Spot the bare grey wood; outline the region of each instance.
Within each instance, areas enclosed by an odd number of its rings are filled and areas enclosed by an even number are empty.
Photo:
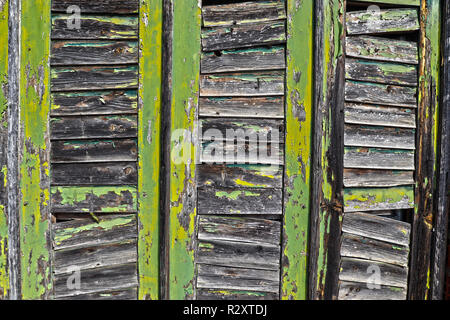
[[[415,130],[407,128],[393,128],[369,126],[363,126],[346,124],[344,130],[344,145],[347,146],[368,147],[404,149],[413,150],[415,149]]]
[[[345,148],[344,159],[344,167],[347,168],[373,169],[410,170],[414,170],[414,152],[407,150],[393,150],[387,149],[365,148]]]
[[[278,300],[280,295],[273,293],[262,292],[254,291],[229,290],[223,290],[217,289],[207,289],[197,288],[197,300]]]
[[[359,169],[350,169],[346,168],[348,169],[344,169],[344,187],[388,187],[404,185],[414,185],[414,171],[403,171],[381,170]]]
[[[75,5],[80,7],[82,14],[91,13],[118,14],[130,14],[138,12],[139,4],[139,0],[98,0],[94,1],[90,0],[52,0],[52,11],[66,13],[69,7]]]
[[[407,290],[403,288],[394,287],[386,286],[379,286],[379,289],[369,289],[365,283],[350,282],[344,281],[340,281],[339,295],[338,300],[406,300]]]
[[[137,288],[129,288],[129,289],[98,292],[92,293],[82,294],[74,296],[67,297],[55,298],[55,300],[137,300],[138,298]]]
[[[383,126],[405,128],[416,128],[416,109],[393,107],[353,103],[346,103],[345,108],[345,123],[353,124],[368,125]]]

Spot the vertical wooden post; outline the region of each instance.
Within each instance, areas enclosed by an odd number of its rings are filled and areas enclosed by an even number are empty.
[[[286,122],[285,185],[282,262],[282,285],[281,295],[282,299],[288,299],[303,300],[307,299],[307,290],[308,274],[307,269],[309,226],[311,168],[313,96],[313,72],[314,56],[313,41],[314,37],[313,30],[313,1],[305,1],[298,5],[297,1],[287,0],[288,23],[287,28],[287,37]]]
[[[340,257],[339,253],[342,216],[343,210],[343,171],[343,147],[344,57],[344,36],[345,0],[330,1],[326,0],[316,1],[316,23],[315,104],[315,127],[313,141],[314,146],[313,157],[313,173],[311,215],[310,261],[309,266],[310,277],[309,294],[311,299],[337,299]]]

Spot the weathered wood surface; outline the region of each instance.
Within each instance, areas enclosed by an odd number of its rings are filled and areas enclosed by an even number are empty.
[[[100,212],[104,213],[119,212],[125,213],[137,211],[137,191],[135,187],[128,186],[118,187],[110,187],[96,186],[94,187],[53,187],[51,190],[51,209],[52,213],[71,213],[94,212]]]
[[[68,139],[83,139],[104,138],[108,139],[115,138],[135,138],[137,135],[137,117],[133,115],[126,116],[94,116],[70,117],[52,118],[50,122],[51,138],[55,140]]]
[[[217,215],[230,214],[242,214],[265,215],[282,215],[282,189],[260,189],[256,188],[240,189],[228,189],[200,188],[198,191],[198,214],[203,215],[213,214]]]
[[[394,287],[386,286],[379,286],[379,289],[369,289],[365,283],[350,282],[344,281],[340,281],[339,295],[338,299],[341,300],[406,300],[407,290],[403,288]]]
[[[56,12],[66,13],[68,8],[73,5],[79,6],[82,14],[93,14],[91,13],[100,14],[98,13],[107,14],[130,14],[137,13],[139,8],[139,0],[98,0],[94,1],[90,0],[52,0],[52,4],[51,11]]]
[[[355,102],[386,105],[415,108],[417,107],[417,89],[414,87],[397,86],[364,82],[358,82],[347,80],[345,87],[345,100],[351,102]]]
[[[234,50],[227,50],[202,53],[201,60],[201,73],[207,73],[231,72],[265,70],[270,70],[285,69],[285,51],[284,47],[276,46],[274,47],[253,48]]]
[[[137,300],[137,288],[129,288],[131,289],[117,290],[105,291],[92,293],[82,294],[77,295],[68,297],[54,298],[56,300],[113,300]]]
[[[402,32],[415,31],[420,28],[419,23],[418,10],[409,8],[391,8],[393,9],[388,9],[373,11],[369,10],[361,11],[354,11],[346,13],[346,30],[348,35],[385,33],[396,32]]]
[[[284,71],[273,71],[271,72],[237,73],[229,74],[200,75],[200,96],[205,97],[218,97],[223,96],[227,97],[240,96],[277,96],[284,95]]]
[[[346,55],[350,57],[362,58],[381,61],[406,63],[411,64],[418,64],[418,47],[417,42],[400,40],[395,40],[387,38],[364,36],[348,36],[346,39]]]
[[[245,97],[235,97],[231,98],[227,97],[213,98],[215,97],[207,98],[200,98],[199,103],[199,116],[206,117],[219,117],[224,118],[228,117],[257,118],[275,118],[280,119],[284,118],[284,97],[275,97],[253,97],[249,98]]]
[[[345,108],[345,123],[365,125],[383,126],[405,128],[416,128],[415,109],[383,106],[363,104],[353,103],[346,103]]]
[[[275,293],[260,292],[254,291],[229,290],[221,289],[207,289],[197,288],[197,300],[279,300],[279,295]]]
[[[346,213],[344,216],[342,231],[351,234],[382,241],[402,246],[408,246],[410,241],[410,231],[411,227],[408,223],[370,214],[368,213],[357,212],[353,213]]]
[[[136,238],[115,243],[88,247],[89,248],[75,248],[68,250],[59,250],[54,252],[54,258],[53,271],[55,275],[70,273],[75,268],[83,272],[85,270],[125,264],[137,262],[137,247]]]
[[[414,208],[414,193],[413,186],[397,186],[399,187],[385,188],[346,188],[344,191],[344,212],[350,212],[381,210],[406,209]]]
[[[406,246],[401,246],[360,236],[344,233],[342,238],[341,249],[341,256],[346,257],[357,258],[386,263],[397,265],[404,267],[408,267],[409,248]]]
[[[345,148],[344,157],[344,167],[347,168],[374,169],[409,170],[414,170],[414,152],[407,150],[377,149],[375,148]]]
[[[405,288],[407,287],[407,277],[408,269],[402,267],[370,260],[350,258],[342,258],[341,263],[341,271],[339,274],[339,280],[343,281],[356,282],[377,285],[384,285]],[[380,273],[380,277],[376,277],[374,274],[375,269],[379,269]]]
[[[58,140],[52,142],[51,155],[51,162],[54,163],[92,162],[112,162],[137,161],[137,141],[134,139],[115,139],[113,140],[85,140],[81,141],[73,140]]]
[[[280,222],[272,220],[252,218],[242,217],[201,216],[199,219],[198,228],[198,240],[210,240],[231,241],[251,243],[259,243],[271,245],[280,245],[281,227]]]
[[[346,73],[346,79],[380,83],[387,84],[417,86],[418,74],[417,68],[415,65],[411,65],[364,60],[348,58],[345,63]]]
[[[282,44],[286,41],[286,36],[285,32],[286,24],[284,20],[271,22],[239,25],[228,27],[215,27],[202,29],[201,40],[203,51],[214,51],[219,50],[240,48],[245,47],[262,46]]]
[[[279,270],[264,270],[228,267],[199,264],[198,267],[197,288],[221,289],[249,291],[257,291],[279,293]]]
[[[416,6],[420,6],[420,0],[351,0],[351,2],[356,4],[360,3],[363,6],[367,6],[367,3],[388,4],[391,5],[399,5]]]
[[[71,23],[72,15],[53,15],[52,20],[52,32],[51,34],[52,40],[93,40],[100,39],[104,40],[121,39],[138,39],[138,18],[135,16],[117,16],[113,17],[105,16],[90,16],[80,14],[80,29],[67,27]]]
[[[280,245],[270,245],[262,244],[257,242],[249,243],[230,241],[211,240],[207,241],[203,240],[204,241],[199,241],[196,262],[200,264],[217,265],[225,266],[229,267],[246,268],[266,270],[274,270],[278,271],[280,266]]]
[[[137,229],[136,219],[136,215],[127,215],[117,216],[102,217],[99,223],[93,220],[77,220],[52,224],[53,240],[53,247],[55,251],[86,248],[87,249],[95,246],[111,244],[137,239],[136,227]]]
[[[75,164],[69,163],[53,163],[51,181],[52,186],[74,186],[78,185],[82,186],[91,185],[102,185],[106,186],[113,185],[133,185],[137,184],[137,167],[136,162],[108,162],[104,163],[79,163]]]
[[[137,113],[137,91],[133,90],[128,90],[124,91],[120,90],[115,90],[113,91],[71,92],[67,93],[59,92],[52,93],[51,98],[52,102],[51,111],[51,116],[62,116],[66,115],[70,116],[85,115],[93,115],[132,114]]]
[[[100,90],[109,89],[136,89],[138,85],[138,71],[136,66],[84,66],[80,67],[56,67],[52,68],[51,73],[52,83],[51,88],[53,92],[58,91]]]
[[[381,148],[390,148],[414,150],[415,148],[415,130],[407,128],[392,128],[369,126],[350,125],[346,124],[344,131],[344,145],[347,146],[370,147]]]
[[[51,48],[51,57],[50,61],[52,66],[88,65],[103,65],[126,64],[138,63],[138,48],[137,42],[123,41],[52,41]]]
[[[414,171],[403,171],[381,170],[353,169],[349,169],[345,168],[344,171],[344,187],[390,187],[404,185],[414,185]]]
[[[276,20],[286,19],[285,1],[247,1],[247,2],[213,5],[205,5],[202,9],[203,26],[207,27],[218,26],[230,26],[243,24]]]
[[[68,288],[67,283],[72,274],[56,275],[54,278],[54,294],[56,299],[65,298],[69,298],[75,296],[95,293],[107,291],[134,288],[138,286],[137,275],[137,266],[135,262],[130,264],[87,270],[81,271],[80,289],[72,289]]]
[[[202,164],[197,166],[198,176],[197,186],[200,187],[227,188],[282,188],[282,183],[283,167],[276,167],[264,165],[220,165]]]

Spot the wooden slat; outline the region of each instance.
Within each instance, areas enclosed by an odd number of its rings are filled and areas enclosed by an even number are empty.
[[[80,141],[68,140],[61,140],[53,141],[51,147],[51,163],[57,163],[86,162],[98,162],[137,161],[137,141],[134,139],[116,139],[114,140],[84,140]]]
[[[340,286],[338,300],[406,300],[407,290],[403,288],[394,287],[386,286],[380,286],[379,289],[369,289],[365,283],[349,282],[345,281],[341,281]]]
[[[351,57],[362,58],[381,61],[398,62],[412,64],[418,64],[418,47],[417,42],[409,41],[397,40],[386,38],[363,36],[348,36],[346,39],[346,55]]]
[[[388,187],[404,185],[414,185],[414,171],[403,171],[381,170],[355,169],[344,169],[344,178],[343,182],[345,187]]]
[[[280,71],[273,71],[271,72],[237,73],[233,74],[201,75],[200,80],[200,96],[205,97],[219,97],[223,96],[227,97],[238,96],[277,96],[284,95],[284,72]]]
[[[137,192],[135,187],[128,186],[118,187],[104,187],[96,186],[94,187],[53,187],[51,190],[51,211],[54,213],[70,213],[93,212],[101,212],[105,213],[112,212],[137,212]]]
[[[197,166],[198,176],[197,186],[202,187],[207,186],[217,188],[281,188],[282,186],[283,167],[279,167],[263,165],[220,165],[202,164]]]
[[[105,291],[92,293],[82,294],[74,296],[67,297],[55,298],[55,300],[137,300],[137,288],[129,288],[131,289],[117,290]]]
[[[52,118],[50,122],[51,138],[56,140],[65,139],[76,139],[113,138],[135,138],[137,134],[137,117],[133,115],[127,116],[94,116],[70,117]]]
[[[268,215],[278,215],[282,214],[282,189],[258,189],[254,188],[244,189],[226,189],[200,188],[198,191],[198,214],[203,215],[212,214],[216,215],[231,214],[245,214]]]
[[[235,50],[227,50],[212,52],[202,53],[201,60],[201,73],[207,73],[232,72],[245,71],[269,70],[284,69],[285,67],[285,52],[284,47],[274,46],[276,47],[264,48],[254,48]]]
[[[197,291],[197,300],[279,300],[279,295],[274,293],[261,292],[253,291],[229,290],[221,289],[203,289],[199,288]]]
[[[344,216],[342,231],[349,234],[357,235],[402,246],[408,246],[410,241],[410,226],[408,223],[366,213],[358,212],[353,213],[346,213]]]
[[[347,12],[346,17],[346,30],[348,35],[363,34],[373,34],[378,33],[401,32],[414,31],[420,28],[417,9],[405,8],[394,8],[388,9],[374,11],[368,10]]]
[[[409,251],[408,247],[396,245],[360,236],[344,233],[342,238],[341,249],[341,256],[345,257],[358,258],[374,261],[382,262],[397,265],[404,267],[408,266]]]
[[[277,118],[281,119],[284,118],[284,97],[253,97],[249,98],[243,97],[239,97],[229,98],[225,97],[217,98],[200,98],[199,103],[199,116],[210,117],[240,117],[247,118],[245,117],[260,118]]]
[[[107,162],[105,163],[79,163],[75,164],[69,163],[56,163],[52,164],[52,169],[51,182],[52,186],[71,186],[102,185],[106,186],[113,185],[133,185],[137,184],[137,167],[136,162]]]
[[[415,109],[382,106],[353,103],[346,103],[345,108],[345,123],[365,125],[386,126],[390,127],[411,128],[416,128],[416,118]]]
[[[420,6],[420,0],[351,0],[351,2],[357,3],[361,3],[365,6],[367,6],[367,3],[388,4],[393,5],[397,5],[397,6],[401,5],[416,6]]]
[[[377,284],[382,285],[393,286],[403,288],[407,288],[407,269],[402,267],[363,259],[346,258],[342,258],[341,265],[341,271],[339,274],[339,280],[344,281],[365,283],[375,285]],[[377,280],[373,271],[369,272],[370,270],[374,270],[379,268],[380,276]],[[378,280],[380,282],[374,282]]]
[[[369,211],[376,210],[409,209],[414,208],[414,187],[403,186],[405,187],[379,188],[348,188],[344,189],[344,211],[346,212]]]
[[[239,268],[235,268],[219,266],[205,265],[202,264],[198,265],[197,288],[223,289],[232,290],[255,291],[278,293],[279,291],[279,271]]]
[[[72,276],[72,274],[67,274],[55,276],[54,281],[54,290],[55,298],[70,297],[85,294],[89,294],[112,290],[134,288],[138,286],[137,273],[137,267],[135,263],[111,267],[86,270],[81,273],[80,289],[71,289],[67,287],[68,278]]]
[[[83,248],[68,250],[59,250],[54,252],[53,265],[53,271],[55,275],[73,272],[74,267],[82,272],[89,269],[101,268],[118,265],[132,263],[137,261],[137,245],[135,239],[131,239],[120,242]]]
[[[51,48],[51,64],[54,66],[61,66],[80,65],[129,64],[138,63],[138,51],[137,42],[123,41],[52,41]]]
[[[414,170],[414,152],[407,150],[393,150],[387,149],[365,148],[345,148],[344,159],[344,167],[347,168],[374,169],[409,170]]]
[[[396,63],[390,63],[357,59],[348,58],[345,63],[346,75],[346,79],[381,83],[386,84],[395,84],[415,86],[417,85],[418,78],[417,67],[414,65],[408,65]]]
[[[82,14],[102,13],[105,14],[128,14],[137,13],[139,8],[139,0],[98,0],[94,1],[90,0],[52,0],[52,11],[55,12],[67,13],[67,8],[73,5],[79,6]]]
[[[75,92],[64,93],[60,92],[56,93],[52,93],[51,98],[52,102],[51,111],[51,116],[78,115],[95,115],[137,113],[137,91],[133,90],[121,91],[122,90],[109,91]]]
[[[80,29],[72,28],[68,28],[68,23],[71,23],[72,15],[53,15],[52,20],[52,31],[51,36],[52,40],[93,40],[102,39],[106,40],[119,39],[138,39],[138,20],[137,16],[126,16],[122,17],[116,16],[112,17],[104,16],[91,16],[80,14]]]
[[[58,91],[98,90],[107,89],[133,89],[137,88],[138,82],[138,71],[136,66],[84,66],[82,67],[54,67],[51,71],[51,88],[53,92]]]
[[[286,33],[285,31],[286,25],[285,21],[276,21],[272,22],[250,24],[227,27],[215,27],[202,29],[201,38],[202,47],[204,51],[210,51],[239,48],[244,47],[262,46],[282,44],[286,41]]]
[[[285,1],[248,1],[248,2],[203,6],[202,10],[203,26],[207,27],[216,26],[230,26],[258,22],[262,22],[274,20],[284,19],[286,18],[285,5]]]
[[[242,217],[200,216],[198,226],[198,240],[209,240],[232,241],[240,242],[259,243],[271,245],[280,245],[281,229],[280,222],[271,220]]]
[[[393,128],[370,126],[349,125],[347,124],[344,129],[344,145],[347,146],[370,147],[404,149],[415,150],[415,130],[407,128]]]
[[[351,102],[355,102],[375,104],[380,104],[392,106],[396,106],[416,108],[417,106],[417,89],[413,87],[409,87],[389,85],[379,84],[364,82],[358,82],[347,80],[345,86],[345,100]]]
[[[211,241],[200,241],[198,245],[197,257],[196,262],[202,264],[217,265],[230,267],[259,269],[264,270],[279,270],[280,262],[280,246],[267,245],[259,243],[250,243],[227,241],[209,240]]]

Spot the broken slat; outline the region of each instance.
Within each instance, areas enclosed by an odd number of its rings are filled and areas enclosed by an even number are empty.
[[[80,115],[113,115],[111,114],[137,113],[137,90],[118,91],[103,91],[81,92],[54,92],[51,96],[51,116]]]
[[[344,148],[344,168],[376,169],[405,170],[414,170],[414,152],[407,150],[377,149],[375,148]]]
[[[137,166],[136,162],[107,162],[105,163],[79,163],[75,164],[71,163],[53,163],[52,165],[51,186],[72,186],[101,185],[105,186],[116,185],[137,185]]]
[[[54,67],[51,71],[51,89],[53,92],[60,91],[97,90],[110,89],[135,89],[138,85],[138,75],[137,66],[84,66],[80,67]]]
[[[407,8],[393,8],[391,9],[385,9],[377,11],[368,10],[347,12],[346,17],[346,30],[348,35],[367,34],[398,32],[418,31],[420,27],[418,13],[417,9]]]
[[[103,65],[107,64],[111,65],[118,64],[133,64],[138,63],[138,46],[136,41],[131,42],[129,41],[52,41],[51,48],[51,66],[58,66],[83,65]]]
[[[129,213],[137,211],[137,192],[136,188],[131,186],[111,187],[96,186],[94,187],[51,187],[51,209],[52,213],[74,213],[91,212],[114,213]]]
[[[413,41],[393,40],[395,39],[366,36],[348,36],[346,39],[346,55],[350,57],[361,58],[381,61],[394,62],[398,62],[410,64],[418,64],[418,47],[417,42]]]
[[[382,188],[348,188],[344,189],[344,212],[370,211],[375,210],[409,209],[414,208],[414,190],[413,186],[398,186],[400,187]]]
[[[238,73],[232,74],[226,74],[204,75],[200,75],[200,96],[205,97],[219,97],[223,96],[227,97],[240,96],[279,96],[284,95],[284,71],[273,71],[271,72]]]
[[[113,140],[83,140],[79,141],[69,140],[58,140],[52,142],[51,151],[51,162],[54,163],[90,162],[114,162],[137,161],[137,141],[134,139],[117,139]]]
[[[382,241],[403,246],[409,246],[410,238],[410,224],[388,218],[366,213],[358,212],[344,214],[342,232]]]
[[[199,242],[196,262],[200,264],[218,265],[230,267],[259,269],[264,270],[274,270],[278,271],[280,266],[280,246],[276,246],[257,243],[249,243],[229,241],[224,241],[212,240],[206,241],[204,240]]]
[[[364,283],[374,285],[384,285],[405,288],[407,287],[407,268],[403,268],[399,266],[368,260],[351,258],[341,258],[341,267],[339,275],[339,280],[343,281]],[[378,278],[374,273],[379,270],[381,275]]]
[[[50,125],[51,139],[57,140],[66,139],[84,139],[105,138],[109,139],[114,138],[136,138],[137,134],[137,117],[134,115],[128,115],[126,116],[94,116],[70,117],[52,118],[50,121]]]
[[[233,49],[245,47],[276,45],[284,43],[286,40],[286,31],[285,33],[286,23],[283,19],[282,21],[278,21],[263,23],[248,24],[229,27],[222,27],[202,28],[201,40],[203,51],[212,51],[228,49]]]
[[[51,36],[52,40],[104,40],[121,39],[134,40],[138,38],[138,16],[96,16],[80,15],[80,28],[68,28],[68,25],[73,23],[73,19],[72,15],[58,15],[52,15],[52,31]]]
[[[279,271],[241,268],[234,268],[221,266],[198,264],[197,288],[222,289],[232,290],[255,291],[278,293],[279,291]]]
[[[203,26],[207,27],[218,26],[228,26],[267,21],[284,19],[286,18],[285,5],[285,1],[248,1],[248,2],[214,5],[206,5],[202,7]]]
[[[285,67],[285,48],[277,46],[279,47],[261,48],[254,48],[235,50],[227,50],[202,53],[201,58],[201,73],[207,73],[234,72],[245,71],[271,70],[284,69]]]
[[[407,128],[396,128],[384,127],[368,126],[350,125],[346,124],[344,130],[344,146],[350,146],[365,147],[405,149],[414,150],[415,148],[415,130]]]
[[[418,77],[417,68],[415,65],[411,65],[364,60],[347,58],[345,62],[346,79],[371,82],[374,82],[386,84],[417,86]]]
[[[404,267],[408,267],[409,249],[407,246],[402,246],[376,240],[361,236],[344,233],[342,237],[341,250],[341,256],[346,257],[357,258],[386,263],[397,265]]]
[[[271,245],[280,245],[281,229],[280,222],[271,220],[242,217],[236,217],[206,216],[202,216],[199,218],[198,231],[198,240],[211,240],[230,241],[256,243],[261,243]]]
[[[414,185],[414,171],[403,171],[381,170],[355,169],[344,169],[344,178],[343,182],[345,187],[389,187],[405,185]]]
[[[282,214],[282,189],[259,189],[255,188],[241,189],[226,189],[204,188],[198,188],[198,214],[205,215],[244,214],[267,215],[278,215]]]
[[[369,289],[367,284],[354,282],[340,281],[339,289],[339,293],[338,300],[406,300],[407,295],[407,291],[405,288],[401,288],[381,285],[377,288]]]
[[[275,293],[262,292],[254,291],[230,290],[222,289],[204,289],[198,288],[196,296],[197,300],[279,300],[279,295]]]
[[[137,288],[129,288],[131,289],[105,291],[92,293],[82,294],[74,296],[67,297],[55,298],[55,300],[69,300],[67,299],[74,300],[138,300]]]
[[[416,120],[415,109],[394,107],[352,103],[345,103],[345,123],[353,124],[381,126],[405,128],[416,128]]]
[[[90,0],[52,0],[52,11],[57,12],[66,13],[69,7],[75,5],[81,8],[81,14],[93,14],[91,13],[100,14],[98,13],[107,14],[130,14],[137,13],[139,8],[139,0],[98,0],[94,1]]]
[[[354,102],[386,105],[391,106],[395,106],[415,108],[417,107],[417,88],[411,87],[388,85],[364,82],[358,82],[347,80],[345,86],[345,100],[349,102]]]

